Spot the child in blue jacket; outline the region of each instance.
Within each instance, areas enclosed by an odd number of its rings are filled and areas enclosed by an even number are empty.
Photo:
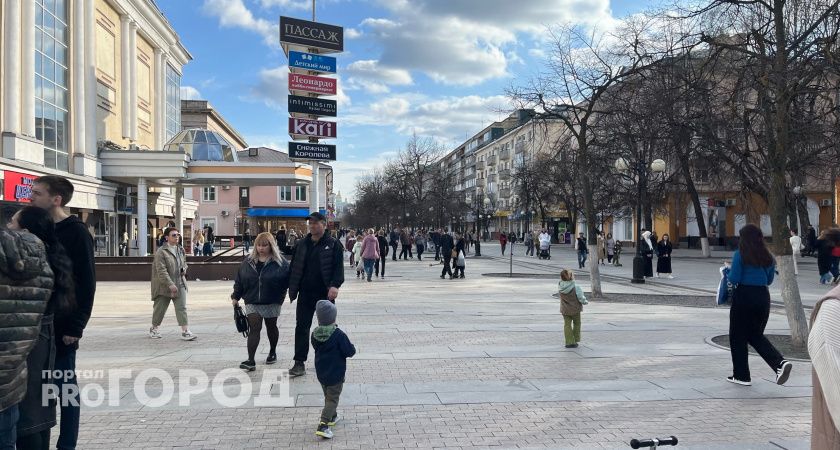
[[[311,340],[315,353],[315,365],[317,377],[322,386],[325,398],[325,405],[322,411],[320,422],[315,434],[326,439],[331,439],[333,435],[332,428],[338,421],[337,407],[345,379],[346,367],[346,359],[355,355],[356,349],[344,332],[336,326],[337,308],[333,303],[327,300],[319,300],[316,305],[316,313],[319,325],[312,333]]]

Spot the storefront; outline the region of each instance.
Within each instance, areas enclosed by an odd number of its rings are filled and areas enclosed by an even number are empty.
[[[283,229],[288,230],[295,229],[300,236],[305,235],[308,231],[306,219],[310,213],[307,208],[250,208],[245,211],[247,219],[249,222],[256,226],[256,232],[268,232],[275,234],[278,230]],[[321,210],[320,212],[326,216],[327,211]]]

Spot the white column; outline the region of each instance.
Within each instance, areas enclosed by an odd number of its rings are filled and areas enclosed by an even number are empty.
[[[129,138],[130,134],[131,118],[130,114],[131,94],[131,82],[133,75],[131,71],[130,58],[130,29],[131,19],[126,15],[120,16],[121,28],[121,51],[120,55],[121,67],[121,84],[120,86],[121,100],[120,110],[122,119],[122,134],[123,138]]]
[[[174,186],[175,196],[175,219],[176,227],[181,235],[183,236],[183,200],[184,188],[180,186]]]
[[[137,111],[138,107],[137,100],[137,79],[136,75],[137,65],[137,54],[136,50],[137,46],[136,38],[137,32],[137,25],[133,21],[129,26],[129,72],[131,76],[129,93],[130,99],[128,106],[128,112],[130,117],[129,126],[129,132],[128,136],[131,141],[136,141],[137,137]]]
[[[83,153],[86,143],[86,136],[85,89],[86,85],[84,73],[85,61],[85,34],[84,30],[85,14],[83,0],[75,0],[73,4],[73,19],[71,24],[72,38],[71,42],[72,62],[71,70],[73,83],[71,91],[72,101],[70,112],[74,132],[73,147],[73,153]]]
[[[99,124],[97,118],[97,85],[95,67],[96,56],[95,49],[95,32],[96,28],[95,17],[95,7],[94,0],[85,0],[84,23],[84,37],[85,53],[84,57],[85,63],[84,79],[85,85],[85,109],[86,123],[88,128],[85,138],[85,153],[90,156],[96,158],[98,154],[97,146],[98,130],[101,126],[104,132],[104,124]]]
[[[312,167],[312,181],[310,186],[311,188],[309,193],[310,195],[310,213],[315,212],[319,212],[318,201],[319,203],[319,188],[320,184],[319,167],[319,161],[311,161]]]
[[[21,64],[21,0],[4,0],[5,8],[3,12],[4,26],[3,47],[5,52],[3,64],[4,76],[3,82],[4,108],[3,131],[20,134]],[[34,21],[32,26],[34,28]]]
[[[153,117],[154,145],[156,149],[162,149],[163,134],[163,130],[161,118],[162,106],[163,102],[161,100],[165,95],[165,83],[163,79],[163,53],[161,49],[155,47],[154,52],[154,67],[153,71],[154,77],[153,85],[155,94],[154,95],[153,106],[154,112]]]
[[[140,256],[146,256],[148,253],[148,187],[145,178],[138,178],[137,193],[137,209],[138,231],[138,250]]]
[[[34,1],[24,1],[22,15],[22,50],[21,75],[22,79],[21,94],[22,99],[21,110],[21,133],[27,136],[35,137],[35,95],[34,91],[35,79],[35,14],[36,6]]]

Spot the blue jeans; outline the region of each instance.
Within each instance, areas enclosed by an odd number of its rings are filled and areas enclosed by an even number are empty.
[[[16,404],[4,410],[0,411],[0,450],[15,450],[17,437],[16,430],[19,414],[18,405]]]
[[[376,259],[372,259],[364,258],[363,260],[364,270],[366,274],[368,279],[371,279],[375,262],[377,261]],[[383,268],[384,270],[384,266],[383,264]]]
[[[588,253],[586,252],[578,252],[578,259],[579,267],[582,268],[584,267],[587,259]]]
[[[832,281],[833,277],[832,273],[831,272],[827,272],[827,273],[821,275],[820,279],[820,283],[822,284],[826,284]]]
[[[56,385],[61,393],[59,396],[59,402],[61,414],[60,419],[60,432],[57,444],[57,449],[62,450],[68,449],[71,450],[76,448],[78,437],[80,417],[80,400],[79,389],[75,373],[76,365],[76,350],[72,349],[62,348],[60,352],[56,355],[54,367],[59,372],[72,371],[72,376],[65,379],[63,375],[55,380]],[[64,398],[63,393],[64,389],[71,389],[75,390],[75,394]]]

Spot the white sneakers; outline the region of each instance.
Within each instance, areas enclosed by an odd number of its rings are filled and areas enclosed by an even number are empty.
[[[182,340],[186,341],[190,341],[194,340],[198,337],[189,330],[182,332],[181,337]]]
[[[185,341],[192,341],[198,337],[188,330],[181,333],[181,339]],[[161,339],[162,335],[158,328],[152,327],[149,331],[149,337],[152,339]]]

